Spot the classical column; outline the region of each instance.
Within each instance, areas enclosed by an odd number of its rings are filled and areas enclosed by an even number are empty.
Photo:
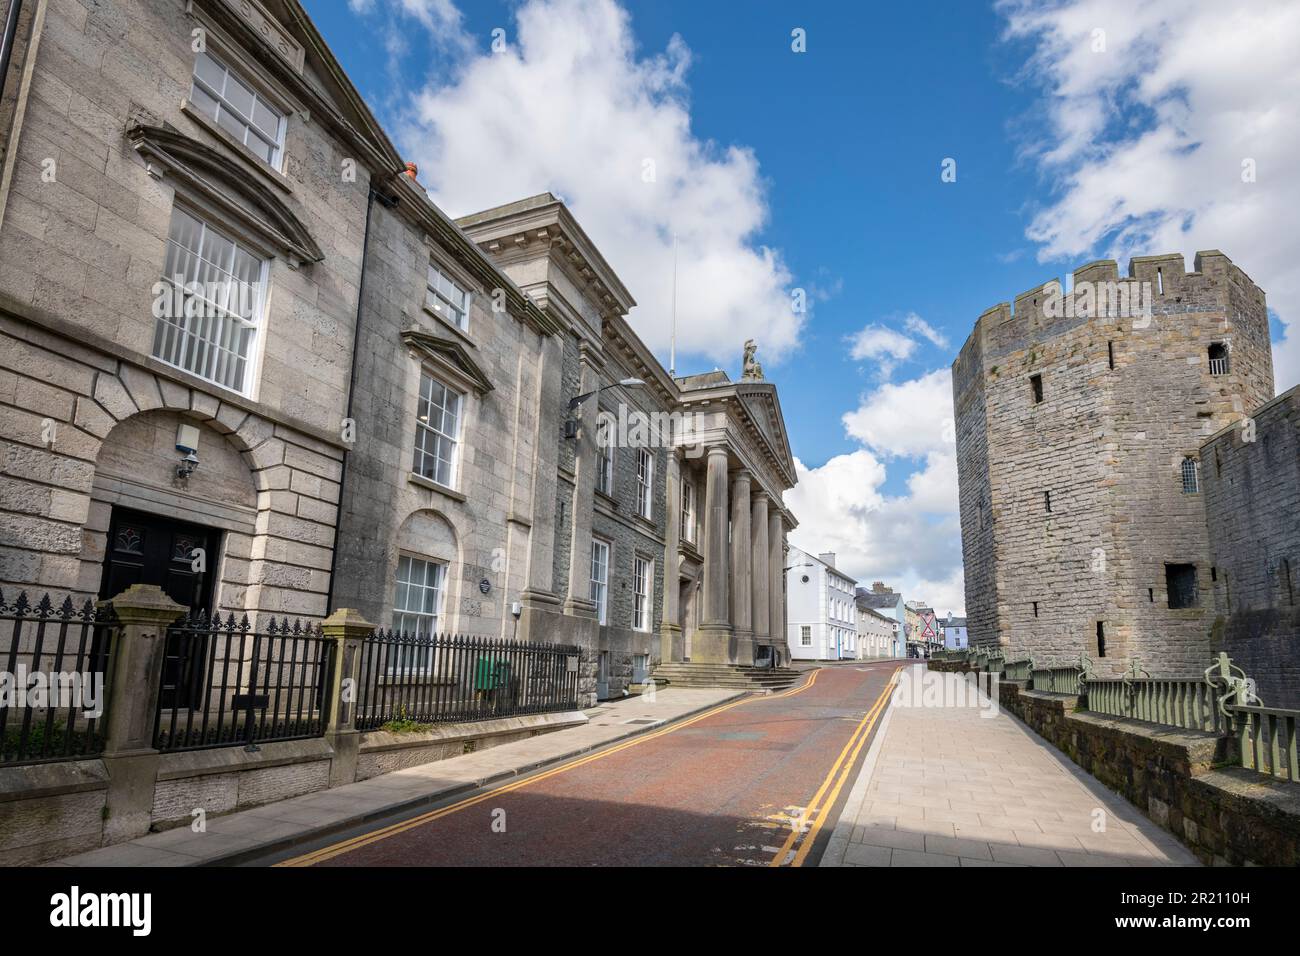
[[[756,648],[770,642],[769,600],[770,586],[768,532],[769,528],[768,498],[765,492],[757,491],[752,495],[751,508],[750,551],[752,598],[752,625],[754,633],[754,644]]]
[[[711,663],[731,663],[730,646],[732,636],[728,582],[728,455],[726,447],[719,445],[708,448],[704,513],[703,602],[702,622],[692,645],[692,660]]]
[[[768,601],[768,629],[772,645],[784,654],[788,653],[788,638],[784,624],[784,529],[782,516],[775,502],[769,510],[767,539],[768,543],[768,580],[769,584]]]
[[[667,455],[666,485],[665,492],[667,500],[665,534],[665,547],[662,578],[663,584],[661,635],[661,662],[682,661],[684,657],[683,637],[679,619],[680,584],[679,579],[679,541],[682,517],[681,512],[681,498],[680,451],[671,448]]]
[[[752,569],[748,554],[751,538],[751,475],[747,470],[741,469],[736,472],[731,488],[731,548],[730,559],[731,587],[731,618],[734,634],[734,662],[743,665],[752,665],[754,661],[752,616],[753,608]]]

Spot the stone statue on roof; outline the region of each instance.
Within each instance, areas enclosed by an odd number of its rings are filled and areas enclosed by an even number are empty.
[[[742,381],[762,381],[764,377],[761,364],[755,358],[757,345],[753,339],[747,339],[744,344]]]

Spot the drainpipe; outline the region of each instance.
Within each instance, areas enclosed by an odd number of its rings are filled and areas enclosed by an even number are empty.
[[[393,208],[400,202],[396,196],[385,195],[376,190],[372,180],[368,190],[365,224],[361,257],[361,270],[358,289],[358,302],[354,323],[350,375],[346,403],[345,420],[352,417],[355,390],[358,372],[358,351],[360,339],[367,271],[367,256],[373,206],[375,199],[388,210]],[[326,617],[334,611],[335,582],[338,562],[339,528],[342,520],[347,472],[351,451],[345,446],[341,465],[339,485],[339,499],[326,600]],[[414,179],[414,165],[408,163],[406,174]]]
[[[17,27],[22,5],[21,0],[11,0],[7,14],[0,43],[0,99],[3,98],[6,79],[10,64],[15,41]]]

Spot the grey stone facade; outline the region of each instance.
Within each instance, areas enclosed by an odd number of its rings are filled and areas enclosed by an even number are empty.
[[[1269,707],[1300,708],[1300,387],[1295,387],[1252,412],[1250,417],[1215,434],[1202,447],[1204,499],[1211,560],[1210,585],[1213,595],[1215,648],[1223,650],[1256,681],[1259,695]]]
[[[1074,290],[1056,304],[1043,286],[984,312],[953,366],[963,551],[971,642],[979,647],[1001,645],[1010,658],[1031,654],[1038,663],[1067,663],[1086,653],[1100,674],[1118,674],[1132,658],[1164,674],[1197,673],[1207,665],[1211,648],[1210,544],[1205,531],[1203,491],[1183,489],[1183,471],[1185,458],[1197,463],[1201,441],[1272,396],[1273,381],[1264,295],[1237,266],[1219,252],[1201,252],[1189,274],[1180,255],[1134,258],[1129,269],[1130,291],[1147,295],[1151,314],[1083,301],[1086,293],[1119,282],[1114,261],[1092,263],[1074,273]],[[1170,565],[1195,567],[1195,592],[1185,608],[1169,594]],[[1224,349],[1229,357],[1227,368],[1210,369],[1210,357]]]
[[[99,593],[110,517],[118,507],[201,525],[219,532],[219,554],[208,556],[217,609],[315,615],[325,613],[344,444],[341,439],[361,263],[362,228],[370,179],[395,175],[402,165],[296,2],[88,3],[60,0],[32,6],[6,81],[3,173],[0,179],[0,459],[0,586],[86,595]],[[266,298],[244,387],[231,389],[154,357],[156,285],[163,275],[173,209],[181,207],[266,259]],[[274,164],[261,159],[190,102],[197,39],[283,114],[283,150]],[[197,426],[199,469],[186,481],[177,479],[177,429],[182,423]]]
[[[634,299],[562,203],[545,194],[452,222],[433,204],[365,107],[297,0],[89,3],[49,0],[24,16],[0,111],[4,150],[0,210],[0,588],[98,596],[107,584],[114,522],[128,512],[213,532],[219,553],[208,556],[213,610],[317,616],[350,606],[383,627],[393,624],[397,569],[403,555],[446,568],[437,630],[579,644],[584,702],[636,690],[633,669],[685,658],[697,620],[684,618],[682,597],[713,580],[712,657],[750,663],[756,636],[776,633],[784,614],[778,570],[791,517],[780,501],[795,475],[773,384],[670,377],[626,323]],[[179,248],[177,210],[266,265],[252,316],[254,342],[235,381],[199,369],[197,345],[154,357],[169,331],[153,310],[170,251]],[[650,517],[637,515],[637,449],[616,447],[610,493],[596,491],[596,416],[600,409],[658,415],[698,410],[706,424],[686,448],[677,434],[653,446]],[[266,160],[207,114],[194,78],[207,56],[278,114],[283,136]],[[444,482],[413,473],[422,375],[427,374],[460,396],[454,477]],[[710,447],[714,533],[680,548],[680,472],[703,467]],[[427,305],[430,264],[471,296],[464,329]],[[612,545],[605,624],[590,599],[592,537]],[[651,563],[646,612],[635,627],[633,569],[637,556]],[[181,425],[198,428],[198,470],[179,477]],[[755,586],[747,545],[761,541],[762,576],[777,592]],[[762,502],[763,536],[750,521],[751,491]],[[201,325],[177,325],[182,342],[206,335]],[[727,519],[736,519],[744,540],[727,541]],[[766,630],[751,623],[761,597]],[[699,472],[701,517],[707,477]],[[571,410],[571,399],[600,390]]]

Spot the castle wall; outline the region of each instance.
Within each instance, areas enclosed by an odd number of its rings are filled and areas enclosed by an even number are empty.
[[[1257,683],[1258,693],[1267,705],[1300,709],[1300,390],[1297,386],[1253,412],[1253,435],[1240,424],[1217,433],[1202,446],[1206,521],[1213,572],[1212,584],[1215,643]]]
[[[1186,273],[1180,255],[1136,258],[1122,283],[1115,262],[1095,262],[1075,272],[1072,291],[1055,298],[1050,287],[1038,287],[984,314],[954,367],[963,542],[972,644],[1003,643],[1009,657],[1033,656],[1038,663],[1067,663],[1086,653],[1100,673],[1119,673],[1133,657],[1166,675],[1203,670],[1211,653],[1209,551],[1201,493],[1183,493],[1182,462],[1198,456],[1199,442],[1272,393],[1272,373],[1263,292],[1218,252],[1197,255],[1197,271]],[[1197,589],[1194,607],[1170,608],[1165,564],[1194,564]],[[1229,349],[1229,371],[1211,375],[1208,348],[1217,343]],[[1035,395],[1034,376],[1040,377],[1041,399]]]

